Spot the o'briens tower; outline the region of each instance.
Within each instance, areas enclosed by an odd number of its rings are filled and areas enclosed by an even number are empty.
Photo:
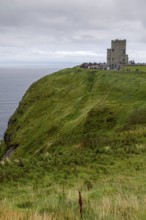
[[[111,49],[107,49],[107,63],[108,67],[110,67],[112,69],[116,69],[120,67],[121,65],[128,64],[128,55],[126,53],[126,40],[121,40],[115,39],[117,40],[112,40],[111,43]]]

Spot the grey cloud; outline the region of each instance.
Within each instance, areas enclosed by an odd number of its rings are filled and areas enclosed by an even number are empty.
[[[66,0],[0,0],[1,7],[0,8],[0,27],[1,31],[0,36],[0,49],[1,47],[0,55],[4,54],[10,57],[13,53],[13,58],[20,58],[24,59],[27,55],[31,59],[42,56],[47,58],[47,56],[58,56],[57,51],[65,51],[62,56],[66,59],[69,53],[71,58],[71,51],[73,55],[73,59],[79,59],[79,55],[84,58],[83,53],[79,53],[78,51],[84,51],[84,55],[89,55],[89,59],[96,59],[95,54],[97,54],[97,59],[105,59],[106,48],[110,46],[110,40],[117,38],[124,38],[128,39],[129,51],[135,51],[132,49],[133,45],[137,44],[138,55],[139,53],[138,59],[142,59],[143,51],[146,47],[144,38],[146,34],[143,30],[145,26],[145,22],[146,18],[145,11],[146,2],[143,0],[104,0],[100,1],[94,0],[76,0],[72,1]],[[142,55],[140,58],[140,50]],[[41,53],[38,51],[44,51]]]

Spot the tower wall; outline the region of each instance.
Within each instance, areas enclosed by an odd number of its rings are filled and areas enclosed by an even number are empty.
[[[111,62],[111,49],[107,49],[107,65],[110,66]]]
[[[126,55],[126,40],[112,40],[111,43],[111,49],[107,49],[107,63],[110,68],[115,69],[113,68],[118,68],[123,64],[128,64],[128,55]]]

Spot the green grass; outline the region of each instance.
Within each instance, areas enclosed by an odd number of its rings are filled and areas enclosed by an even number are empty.
[[[126,65],[128,66],[124,65],[125,66],[121,66],[123,67],[119,70],[126,71],[131,71],[142,72],[146,72],[146,65]]]
[[[86,161],[81,161],[77,164],[76,155],[73,156],[66,148],[66,154],[59,157],[60,153],[51,155],[54,162],[50,162],[50,155],[30,161],[26,160],[21,161],[17,160],[12,161],[8,161],[4,164],[0,166],[0,173],[3,174],[3,179],[1,175],[0,206],[0,219],[38,219],[46,219],[42,217],[45,215],[47,219],[60,219],[58,220],[68,219],[72,220],[80,218],[78,199],[78,190],[81,191],[83,202],[83,219],[90,220],[94,219],[113,220],[130,220],[145,219],[146,211],[145,207],[146,189],[146,154],[131,155],[123,156],[114,156],[107,154],[99,154],[95,160],[95,155],[92,151],[82,152],[81,158]],[[55,158],[57,156],[58,160],[55,163]]]
[[[134,149],[136,144],[145,144],[146,118],[146,75],[132,72],[128,73],[123,72],[87,70],[78,68],[73,68],[71,69],[66,69],[45,77],[34,83],[28,90],[24,96],[18,108],[9,121],[9,126],[5,133],[5,146],[3,151],[10,148],[12,146],[16,148],[15,152],[12,155],[13,158],[22,157],[28,157],[40,152],[48,152],[56,146],[87,146],[89,147],[94,146],[105,147],[110,145],[111,148],[127,145],[133,145]]]
[[[145,201],[146,195],[146,74],[133,70],[128,72],[122,71],[107,71],[87,70],[76,67],[71,69],[66,69],[45,77],[34,83],[28,90],[21,101],[17,110],[10,118],[8,127],[5,133],[4,139],[0,144],[0,154],[1,158],[10,147],[16,148],[9,159],[0,164],[0,209],[0,219],[63,219],[80,219],[78,200],[78,191],[81,191],[83,199],[83,219],[120,220],[130,220],[145,219],[146,211]]]

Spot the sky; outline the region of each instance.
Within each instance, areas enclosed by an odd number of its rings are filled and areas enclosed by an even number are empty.
[[[137,62],[146,62],[146,15],[145,11],[146,5],[146,0],[65,0],[0,0],[0,62],[94,62],[106,62],[106,50],[111,47],[111,40],[118,39],[127,39],[127,53],[129,56],[129,60],[134,60]]]

